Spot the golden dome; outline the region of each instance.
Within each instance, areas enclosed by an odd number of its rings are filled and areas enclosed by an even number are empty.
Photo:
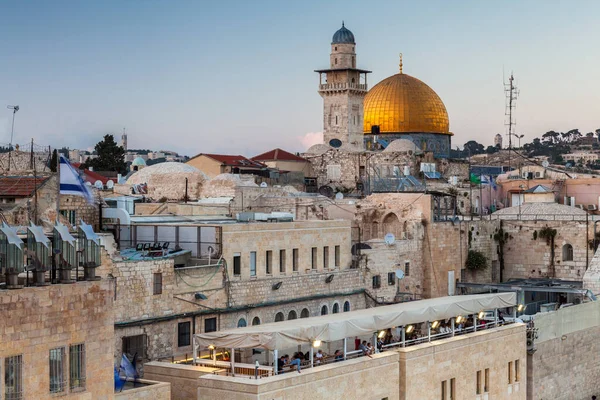
[[[436,133],[452,135],[449,130],[449,120],[447,111],[441,99],[430,87],[420,80],[401,72],[385,79],[369,90],[364,100],[364,134],[370,134],[372,126],[378,125],[381,133]]]

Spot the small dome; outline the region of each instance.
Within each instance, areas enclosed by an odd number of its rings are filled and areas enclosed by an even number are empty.
[[[306,150],[306,153],[309,154],[321,155],[325,153],[331,149],[331,147],[325,144],[315,144]]]
[[[140,157],[136,157],[132,162],[132,165],[135,166],[146,166],[146,163],[144,159]]]
[[[389,143],[387,147],[382,151],[387,152],[407,152],[411,151],[416,154],[421,153],[421,151],[415,144],[415,143],[410,140],[406,139],[397,139]]]
[[[344,23],[342,23],[342,27],[333,35],[332,44],[355,44],[355,39],[353,33],[344,26]]]

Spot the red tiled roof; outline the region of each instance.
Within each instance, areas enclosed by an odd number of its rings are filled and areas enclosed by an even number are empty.
[[[261,161],[294,161],[307,162],[307,160],[294,154],[278,148],[277,148],[268,152],[252,157],[252,160]]]
[[[40,177],[36,178],[29,176],[4,176],[0,178],[0,197],[28,197],[32,196],[36,189],[42,186],[50,177]]]
[[[106,184],[110,178],[108,178],[100,174],[95,172],[88,169],[84,169],[83,172],[83,176],[84,180],[89,182],[92,184],[99,180],[105,185],[107,185]]]
[[[203,155],[210,158],[220,162],[225,165],[230,166],[238,167],[261,168],[266,168],[267,166],[260,162],[251,160],[241,155],[227,155],[211,154],[201,153],[194,157],[195,158]]]

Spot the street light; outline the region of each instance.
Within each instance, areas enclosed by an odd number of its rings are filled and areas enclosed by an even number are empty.
[[[8,105],[7,108],[13,110],[12,124],[11,133],[11,137],[9,145],[9,155],[8,166],[8,170],[10,170],[11,156],[12,148],[12,144],[14,132],[14,127],[15,115],[17,111],[21,108],[17,105],[16,106]]]
[[[510,134],[518,139],[519,147],[520,148],[521,148],[520,141],[524,136],[524,134],[520,135],[514,134],[516,133],[512,133]]]

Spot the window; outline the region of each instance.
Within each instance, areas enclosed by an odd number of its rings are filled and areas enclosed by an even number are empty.
[[[239,253],[234,253],[233,260],[233,272],[234,276],[240,276],[241,274],[241,254]]]
[[[292,310],[291,310],[288,315],[288,320],[293,320],[297,319],[297,315],[296,311]]]
[[[337,46],[334,47],[335,51],[337,51]]]
[[[477,371],[476,374],[476,394],[481,394],[482,373],[482,371]]]
[[[324,269],[328,269],[329,267],[329,248],[328,246],[324,246],[323,249],[323,263]]]
[[[122,352],[127,355],[131,359],[136,355],[142,359],[145,357],[146,341],[146,335],[134,335],[136,336],[123,337],[122,342]]]
[[[395,285],[396,281],[396,277],[395,272],[388,272],[388,285]]]
[[[310,315],[310,313],[308,309],[306,308],[304,308],[301,312],[300,318],[308,318]]]
[[[338,59],[336,57],[334,61],[335,65],[339,64],[338,63]]]
[[[513,383],[512,378],[512,361],[510,362],[508,362],[508,384],[512,384]]]
[[[338,245],[336,245],[334,249],[334,257],[335,267],[339,267],[340,265],[340,246]]]
[[[563,255],[563,261],[573,261],[573,246],[570,244],[565,244],[563,247],[562,251]]]
[[[297,272],[298,270],[298,249],[293,249],[292,260],[293,266],[292,264],[293,270],[293,272]]]
[[[338,122],[338,117],[336,114],[335,119],[335,123],[337,126]]]
[[[405,268],[404,272],[405,276],[409,276],[410,274],[410,262],[406,261],[404,266]]]
[[[191,322],[187,321],[188,322],[182,322],[178,323],[178,347],[183,347],[188,346],[190,345],[191,329]]]
[[[266,273],[267,275],[271,275],[272,273],[272,252],[273,251],[269,250],[267,251],[266,252],[266,261],[265,259],[266,267]]]
[[[373,289],[376,289],[381,287],[381,279],[380,275],[376,275],[372,277],[372,285]]]
[[[455,400],[455,378],[451,378],[450,383],[450,393],[449,400]]]
[[[257,317],[254,317],[252,321],[252,325],[254,326],[256,325],[260,325],[260,319],[257,315]]]
[[[60,210],[60,214],[61,214],[68,220],[71,225],[76,225],[77,223],[76,212],[73,210]]]
[[[59,348],[51,349],[49,353],[49,360],[50,382],[50,393],[59,393],[64,392],[66,388],[65,365],[65,350],[64,346]]]
[[[327,305],[323,305],[321,309],[321,315],[327,315],[328,313],[328,309]]]
[[[317,248],[315,247],[312,248],[311,261],[311,268],[313,269],[317,269]]]
[[[330,180],[339,180],[341,177],[341,165],[327,165],[327,179]]]
[[[85,344],[81,344],[71,345],[69,349],[69,360],[70,382],[70,387],[71,391],[85,390],[86,386],[86,374],[85,351]]]
[[[520,364],[519,360],[515,360],[515,382],[519,382],[520,378]]]
[[[486,368],[485,370],[484,383],[484,390],[483,388],[484,393],[490,392],[489,391],[489,368]]]
[[[214,318],[207,318],[204,320],[205,326],[204,332],[206,333],[213,332],[217,331],[217,321],[216,317],[212,317]]]
[[[256,276],[256,252],[251,252],[250,255],[250,276]]]
[[[333,315],[334,314],[339,313],[339,305],[338,303],[334,303],[332,310]]]
[[[154,295],[158,295],[162,294],[162,273],[154,273],[153,276],[153,293]]]
[[[18,355],[5,358],[4,372],[5,376],[4,384],[5,388],[5,400],[19,400],[23,399],[23,384],[22,380],[23,376],[22,371],[22,355]]]
[[[441,400],[447,400],[447,381],[442,381],[441,384]]]
[[[245,318],[241,318],[238,320],[237,327],[239,328],[248,326],[247,325],[247,320],[246,322]]]
[[[279,255],[279,269],[280,273],[285,273],[286,267],[286,250],[280,250]]]
[[[352,56],[352,68],[355,68],[355,58],[356,57]]]
[[[284,314],[282,312],[278,312],[275,317],[275,322],[279,322],[284,321]]]
[[[344,304],[343,311],[345,312],[349,312],[350,310],[350,305],[349,301],[346,301]]]

